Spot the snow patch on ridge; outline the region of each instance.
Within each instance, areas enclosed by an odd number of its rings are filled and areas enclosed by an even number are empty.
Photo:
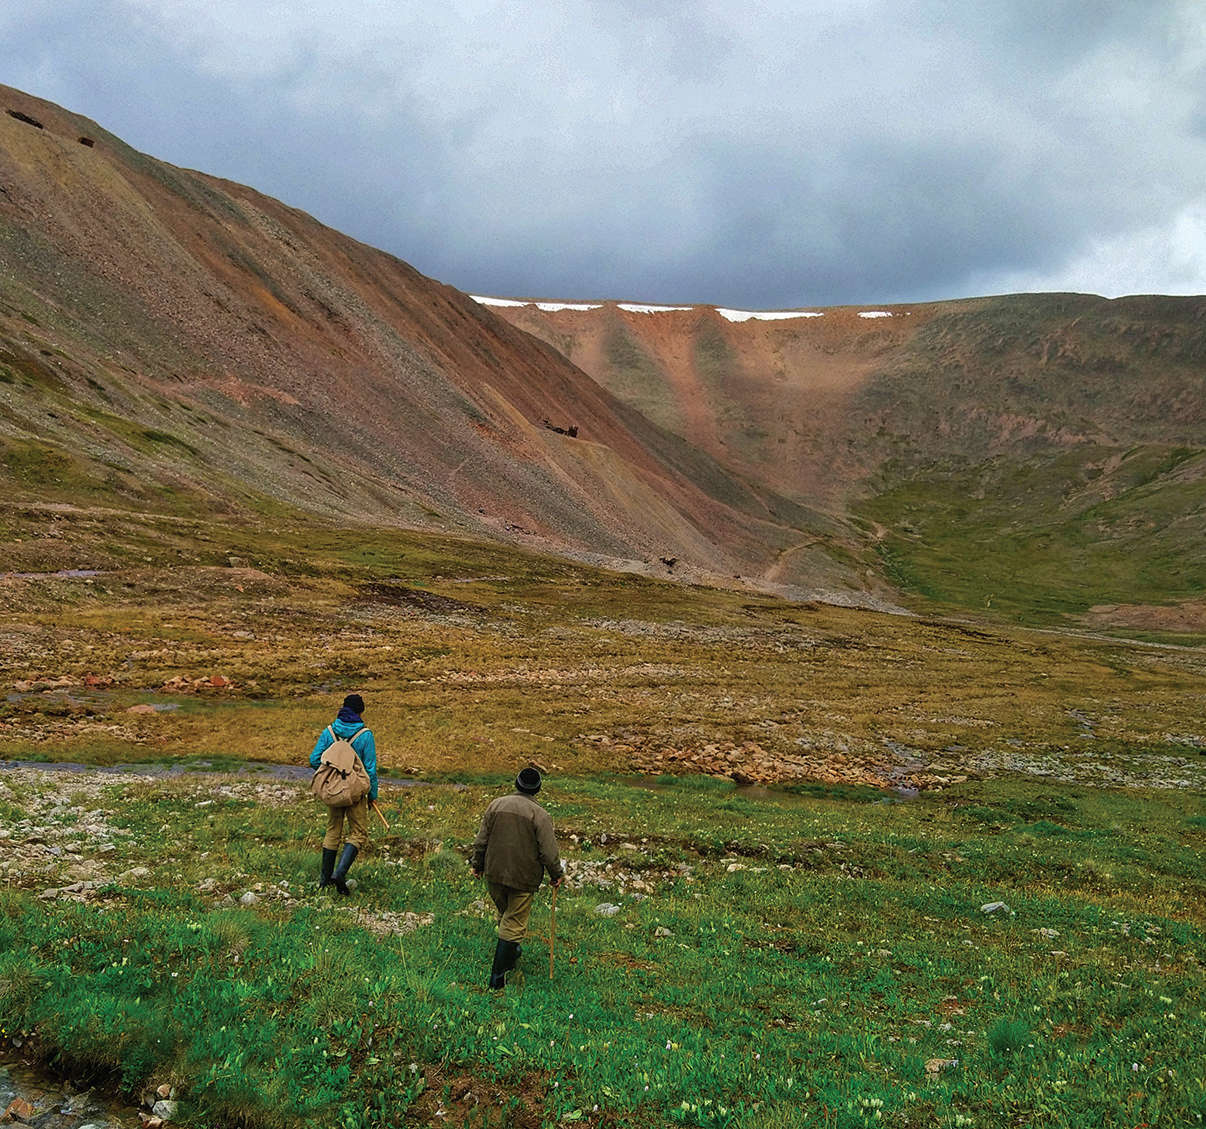
[[[750,311],[716,307],[716,312],[725,319],[734,322],[743,322],[751,319],[767,321],[822,317],[823,313],[816,311]]]
[[[487,306],[517,308],[534,307],[544,312],[577,311],[591,311],[603,308],[604,303],[522,300],[476,295],[469,295],[474,301]],[[768,311],[744,310],[721,307],[712,307],[718,315],[729,321],[738,323],[751,320],[774,321],[824,317],[824,312],[815,310],[774,310]],[[644,314],[654,314],[666,312],[684,312],[710,308],[687,305],[665,305],[618,302],[615,307],[626,312]],[[856,316],[867,319],[889,318],[902,315],[886,310],[862,310]]]
[[[603,308],[601,303],[548,302],[525,300],[518,300],[475,295],[469,295],[474,301],[487,306],[519,308],[534,306],[545,312],[556,312],[565,310],[576,311],[588,311]]]
[[[627,312],[642,313],[653,313],[694,310],[694,306],[669,306],[623,303],[618,303],[618,308]]]

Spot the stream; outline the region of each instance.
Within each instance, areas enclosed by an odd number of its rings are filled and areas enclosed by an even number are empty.
[[[11,1050],[0,1054],[0,1122],[29,1125],[41,1129],[136,1129],[141,1123],[138,1109],[90,1089],[79,1089],[70,1082],[60,1080],[13,1059]]]

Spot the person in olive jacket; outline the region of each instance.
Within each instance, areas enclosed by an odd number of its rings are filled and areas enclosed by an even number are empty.
[[[490,895],[499,912],[498,938],[489,983],[490,988],[500,989],[505,986],[506,973],[514,969],[521,952],[519,943],[525,936],[534,894],[541,884],[546,870],[552,886],[561,886],[564,874],[550,816],[534,798],[543,785],[539,770],[530,767],[522,770],[516,780],[516,792],[495,799],[488,805],[472,849],[470,864],[475,877],[485,876]]]

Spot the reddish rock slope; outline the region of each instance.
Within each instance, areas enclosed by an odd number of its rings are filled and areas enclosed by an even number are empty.
[[[690,441],[652,424],[560,355],[456,290],[430,280],[395,258],[346,237],[294,209],[242,186],[164,164],[131,149],[96,124],[12,89],[0,86],[0,363],[5,366],[0,432],[10,470],[31,452],[68,451],[113,490],[144,496],[152,482],[222,497],[252,491],[361,520],[397,520],[516,537],[561,550],[649,560],[665,556],[721,577],[762,572],[786,549],[814,535],[815,515],[783,502],[764,486],[750,487]],[[40,482],[14,473],[9,489],[37,493]],[[543,425],[578,428],[574,439]]]

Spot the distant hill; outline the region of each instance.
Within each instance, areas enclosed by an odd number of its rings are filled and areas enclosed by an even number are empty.
[[[874,547],[883,571],[903,592],[945,605],[1041,619],[1088,612],[1095,626],[1139,623],[1145,617],[1111,605],[1185,603],[1179,613],[1145,618],[1206,632],[1200,597],[1206,589],[1206,298],[1138,297],[1110,300],[1084,295],[1051,294],[996,297],[920,305],[753,313],[704,307],[656,308],[610,302],[577,304],[520,302],[492,307],[515,325],[554,345],[611,392],[753,482],[857,524]]]

